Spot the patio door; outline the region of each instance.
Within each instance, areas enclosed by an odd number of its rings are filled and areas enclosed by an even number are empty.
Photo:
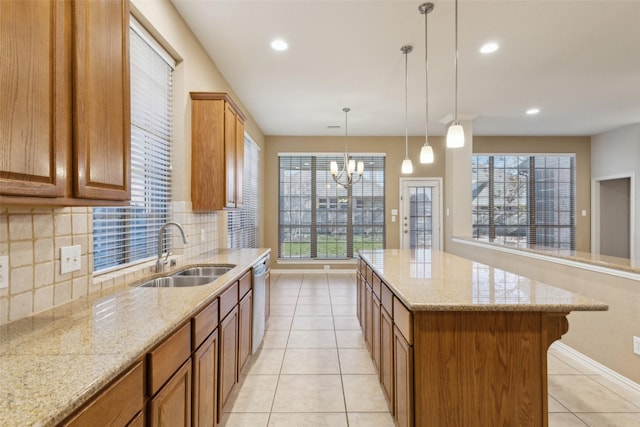
[[[443,179],[400,178],[400,219],[401,223],[400,232],[400,246],[404,249],[431,249],[440,250],[442,246],[441,219],[442,201],[441,188]]]

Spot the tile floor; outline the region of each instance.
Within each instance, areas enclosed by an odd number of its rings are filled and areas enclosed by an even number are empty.
[[[347,274],[271,274],[271,316],[268,321],[263,345],[230,398],[232,402],[224,415],[223,424],[227,427],[299,427],[393,427],[393,422],[385,401],[356,317],[356,299],[355,276]],[[549,427],[567,427],[640,426],[640,394],[609,380],[552,346],[548,357]]]

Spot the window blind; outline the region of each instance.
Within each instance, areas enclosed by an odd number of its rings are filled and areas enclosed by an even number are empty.
[[[257,144],[245,135],[244,144],[244,164],[243,187],[243,205],[240,209],[228,211],[228,246],[231,248],[254,248],[258,247],[259,241],[259,231],[258,209],[260,189],[260,164],[259,160],[260,150]]]
[[[130,42],[131,131],[131,203],[126,207],[93,208],[94,271],[100,271],[141,261],[157,256],[157,233],[161,226],[171,218],[171,155],[170,151],[172,106],[172,71],[175,66],[166,52],[160,55],[158,43],[131,17]],[[172,233],[165,233],[165,246]]]

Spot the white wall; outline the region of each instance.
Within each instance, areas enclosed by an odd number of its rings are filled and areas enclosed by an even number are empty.
[[[635,257],[639,256],[640,249],[640,136],[640,123],[592,136],[591,147],[591,168],[592,180],[596,180],[609,177],[610,178],[633,175],[634,179],[632,183],[635,192],[632,196],[631,204],[635,207],[635,218],[632,218],[636,232],[634,237]]]

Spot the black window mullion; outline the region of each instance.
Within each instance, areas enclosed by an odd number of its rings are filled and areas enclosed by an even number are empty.
[[[310,256],[314,259],[317,258],[318,235],[317,231],[317,208],[317,190],[316,186],[317,182],[317,159],[315,155],[311,159],[311,240]]]
[[[489,241],[492,242],[494,241],[496,236],[495,229],[495,199],[494,201],[495,194],[494,157],[490,155],[489,160],[489,199],[488,203],[489,219]]]
[[[529,188],[528,201],[529,205],[528,210],[529,236],[528,246],[532,246],[537,244],[537,230],[536,207],[536,194],[535,157],[531,156],[529,159],[529,177],[528,184]]]

